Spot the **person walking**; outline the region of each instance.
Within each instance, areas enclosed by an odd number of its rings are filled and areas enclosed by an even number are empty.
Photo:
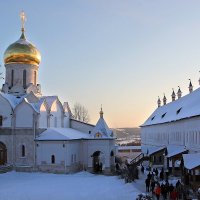
[[[159,200],[160,199],[161,189],[159,184],[156,185],[158,186],[156,186],[154,191],[156,196],[156,199]]]
[[[149,192],[150,180],[148,177],[145,181],[146,187],[146,192]]]
[[[154,193],[155,185],[155,181],[153,179],[151,182],[151,191],[153,195]]]
[[[164,178],[164,171],[162,167],[162,170],[160,172],[160,180],[163,180]]]
[[[177,200],[178,199],[178,195],[176,189],[174,189],[170,194],[170,199],[173,200]]]

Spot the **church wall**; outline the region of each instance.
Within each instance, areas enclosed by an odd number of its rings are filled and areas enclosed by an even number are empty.
[[[110,169],[110,152],[112,148],[113,150],[113,146],[110,146],[110,141],[108,140],[86,140],[88,141],[84,143],[85,147],[84,150],[88,152],[85,152],[84,155],[84,160],[87,161],[87,167],[90,169],[94,168],[93,167],[93,157],[90,156],[92,156],[94,152],[98,151],[102,152],[102,159],[103,167],[105,167],[105,169]]]
[[[18,130],[15,137],[15,158],[16,166],[18,167],[22,166],[21,167],[25,166],[29,167],[33,167],[34,166],[35,152],[34,154],[35,148],[34,135],[33,130],[32,130],[20,129],[22,130]],[[26,146],[25,147],[25,155],[23,158],[22,153],[22,145]]]
[[[25,102],[21,103],[15,110],[15,126],[18,127],[33,127],[33,116],[34,112],[30,105],[29,105]]]
[[[40,171],[44,171],[60,173],[67,173],[80,170],[80,153],[81,141],[77,140],[73,141],[46,141],[40,142],[42,141],[37,141],[37,146],[36,150],[37,154],[37,164]],[[52,161],[51,159],[53,154],[55,157],[55,163],[51,163]]]
[[[51,163],[51,156],[54,155],[55,157],[55,164],[60,164],[65,162],[65,147],[63,147],[64,142],[54,141],[49,141],[41,142],[37,141],[37,145],[38,144],[36,149],[37,155],[37,163],[38,165],[45,164],[50,164],[55,165]]]
[[[46,106],[45,108],[44,104],[42,104],[40,110],[39,121],[38,119],[39,123],[38,127],[41,128],[47,128],[47,115],[48,115],[46,110]]]
[[[143,127],[141,129],[141,133],[142,145],[162,146],[165,145],[172,145],[187,146],[185,147],[191,151],[189,152],[193,152],[197,151],[200,152],[200,117],[194,117],[187,119],[181,120],[174,122],[149,126]]]
[[[74,129],[78,130],[82,132],[89,133],[89,130],[91,132],[94,128],[94,126],[89,124],[84,123],[76,120],[71,119],[70,122],[71,128]]]
[[[9,102],[0,95],[0,106],[1,104],[0,110],[0,114],[3,118],[2,128],[3,127],[11,127],[12,115],[12,109]]]
[[[80,162],[80,158],[81,144],[81,140],[75,140],[73,141],[68,141],[67,144],[67,150],[66,148],[67,154],[66,153],[67,157],[67,161],[66,164],[67,166],[71,166],[78,165]]]

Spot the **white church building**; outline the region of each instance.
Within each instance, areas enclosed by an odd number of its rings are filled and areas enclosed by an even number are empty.
[[[5,80],[0,93],[0,166],[9,166],[18,171],[37,171],[61,173],[68,173],[81,170],[110,172],[115,165],[115,139],[112,132],[107,125],[104,119],[102,108],[99,119],[96,126],[75,120],[72,115],[70,108],[67,102],[61,103],[58,96],[46,96],[42,94],[41,87],[38,81],[38,72],[41,59],[40,53],[36,47],[26,39],[24,25],[25,17],[22,11],[21,16],[22,22],[21,37],[7,48],[4,54],[4,61],[6,73]]]

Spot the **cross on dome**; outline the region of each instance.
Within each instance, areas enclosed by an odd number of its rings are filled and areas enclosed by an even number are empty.
[[[23,10],[20,12],[20,16],[22,24],[22,28],[21,29],[23,33],[25,29],[24,28],[25,22],[27,19],[24,11]]]
[[[103,114],[104,114],[102,109],[102,105],[101,103],[101,108],[100,113],[99,113],[101,118],[103,118]]]

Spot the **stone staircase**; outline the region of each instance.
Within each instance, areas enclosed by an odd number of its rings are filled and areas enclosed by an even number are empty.
[[[12,165],[0,165],[0,175],[1,173],[5,173],[11,171],[12,171],[13,167]]]
[[[142,153],[140,154],[136,157],[130,161],[130,164],[137,166],[143,162],[144,161],[149,159],[146,155],[145,157],[143,153]]]

